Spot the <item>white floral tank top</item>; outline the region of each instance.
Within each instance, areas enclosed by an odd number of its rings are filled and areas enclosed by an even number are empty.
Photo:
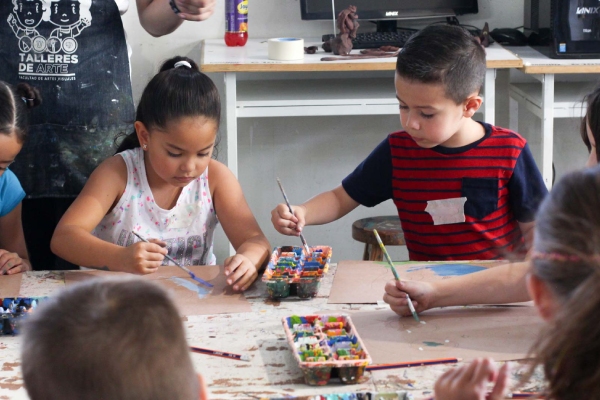
[[[169,211],[157,206],[147,180],[142,149],[137,148],[119,153],[127,165],[127,184],[125,190],[116,206],[106,215],[92,233],[96,237],[121,246],[128,246],[140,240],[132,233],[133,231],[147,239],[154,238],[166,241],[169,255],[184,265],[213,265],[217,262],[213,250],[214,230],[218,223],[208,185],[208,168],[203,174],[183,188],[175,206]],[[170,263],[166,258],[163,265]]]

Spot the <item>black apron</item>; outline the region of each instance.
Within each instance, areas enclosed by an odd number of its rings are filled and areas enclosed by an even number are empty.
[[[0,0],[0,79],[11,84],[25,82],[39,89],[43,100],[42,105],[31,112],[29,136],[11,168],[18,177],[29,198],[58,197],[72,197],[78,195],[95,166],[115,152],[114,139],[119,133],[128,133],[133,130],[134,114],[128,54],[120,13],[114,0]]]

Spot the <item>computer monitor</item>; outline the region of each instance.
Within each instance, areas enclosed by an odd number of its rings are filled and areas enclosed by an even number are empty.
[[[335,11],[332,10],[332,0],[300,0],[301,10],[301,19],[306,20],[331,20],[341,11],[352,5],[357,6],[357,14],[360,20],[393,21],[395,26],[395,20],[454,17],[458,15],[479,13],[477,0],[334,0]],[[378,26],[388,26],[391,24],[378,24]]]

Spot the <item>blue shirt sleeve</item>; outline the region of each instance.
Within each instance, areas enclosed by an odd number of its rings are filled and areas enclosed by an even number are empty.
[[[382,202],[392,198],[392,162],[390,145],[387,136],[356,169],[342,181],[342,186],[351,198],[360,204],[368,207],[372,207]]]
[[[509,198],[509,202],[517,221],[524,223],[534,221],[537,210],[542,201],[548,193],[547,189],[540,172],[534,160],[527,143],[521,152],[513,171],[513,174],[508,183]]]
[[[11,212],[23,199],[26,196],[17,177],[11,170],[7,169],[0,177],[0,218]]]

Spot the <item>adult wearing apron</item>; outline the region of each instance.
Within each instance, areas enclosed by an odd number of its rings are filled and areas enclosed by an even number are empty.
[[[23,225],[30,258],[34,269],[68,269],[76,267],[53,255],[49,244],[54,229],[60,218],[80,191],[94,168],[103,160],[115,153],[114,139],[118,134],[132,132],[135,115],[132,94],[128,51],[121,16],[128,8],[129,0],[0,0],[0,79],[15,85],[20,82],[26,82],[39,89],[44,102],[31,116],[28,140],[11,168],[18,177],[27,195],[23,202]],[[136,0],[142,26],[155,37],[174,31],[185,20],[204,20],[212,14],[216,0]]]

